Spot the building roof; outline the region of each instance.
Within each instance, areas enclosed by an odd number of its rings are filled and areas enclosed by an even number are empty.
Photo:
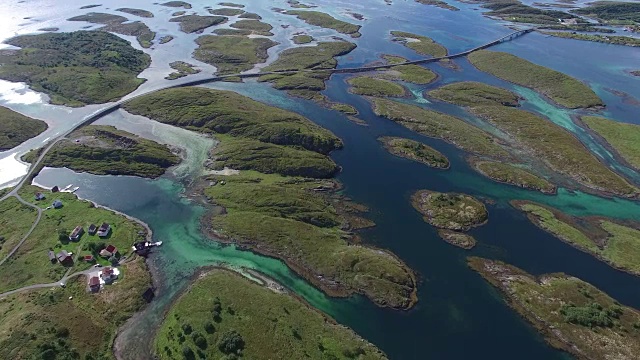
[[[56,255],[58,259],[58,261],[62,262],[70,258],[70,254],[65,250],[62,250]]]
[[[99,227],[98,231],[105,231],[110,228],[110,225],[109,224],[105,222],[106,223],[101,224],[100,229]]]
[[[80,226],[76,226],[73,231],[69,236],[71,238],[73,238],[79,235],[84,231],[82,227]]]
[[[114,246],[110,244],[104,249],[113,254],[117,252],[117,248]]]
[[[85,261],[90,261],[94,260],[94,259],[93,255],[85,255],[84,258]]]
[[[106,267],[102,269],[102,275],[110,276],[113,275],[113,268],[109,267]]]
[[[94,286],[98,286],[100,285],[100,281],[98,277],[94,276],[95,277],[91,277],[89,281],[89,286],[94,287]]]
[[[112,255],[112,253],[106,250],[107,249],[103,249],[99,252],[100,256],[107,257],[113,256]]]
[[[50,250],[49,249],[48,254],[50,260],[54,260],[56,257],[54,251]]]
[[[88,231],[94,231],[98,228],[97,227],[95,224],[91,224],[88,229],[90,230]]]

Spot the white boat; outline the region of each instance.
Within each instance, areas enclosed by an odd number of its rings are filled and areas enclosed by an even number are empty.
[[[73,185],[74,184],[70,184],[68,185],[60,191],[63,192],[69,192],[69,190]]]
[[[69,191],[72,193],[74,193],[81,187],[77,186],[73,188]]]

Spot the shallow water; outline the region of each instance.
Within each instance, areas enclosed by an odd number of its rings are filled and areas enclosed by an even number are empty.
[[[471,254],[504,260],[535,274],[562,271],[594,284],[628,306],[640,307],[639,278],[618,271],[544,233],[507,204],[512,199],[525,199],[547,204],[574,215],[602,215],[620,218],[638,218],[640,203],[619,199],[606,199],[562,189],[553,197],[492,182],[467,168],[463,153],[443,142],[417,135],[390,121],[374,116],[366,100],[348,93],[342,76],[333,76],[325,93],[329,98],[355,106],[368,126],[358,126],[339,113],[324,109],[308,101],[293,99],[265,84],[211,84],[207,87],[232,90],[270,104],[299,112],[343,138],[346,148],[331,155],[343,169],[338,178],[345,186],[344,193],[371,208],[370,216],[379,226],[362,233],[366,242],[392,250],[420,275],[419,304],[408,313],[378,308],[362,297],[330,299],[291,272],[282,262],[211,241],[199,233],[199,220],[205,209],[185,199],[185,185],[198,173],[214,140],[119,111],[99,121],[152,139],[185,148],[186,160],[169,176],[156,180],[75,173],[65,169],[44,169],[35,181],[46,186],[73,184],[81,187],[77,194],[144,220],[153,228],[155,239],[165,242],[151,257],[151,264],[161,276],[157,297],[124,336],[130,357],[144,357],[149,352],[148,331],[157,324],[168,304],[198,267],[222,263],[235,267],[250,267],[267,274],[380,347],[393,359],[467,359],[471,353],[478,359],[562,359],[568,356],[549,348],[535,331],[505,305],[498,293],[466,266],[465,257]],[[421,57],[403,46],[389,41],[388,30],[403,30],[431,36],[455,53],[512,32],[501,23],[485,19],[472,5],[451,2],[463,10],[456,12],[397,0],[389,7],[382,1],[352,4],[348,1],[314,1],[322,10],[357,24],[346,12],[351,11],[365,14],[362,33],[357,50],[339,59],[341,68],[373,62],[386,52],[414,59]],[[635,81],[625,72],[637,66],[640,55],[635,49],[554,38],[531,34],[496,47],[587,81],[609,105],[603,114],[619,121],[636,122],[638,107],[624,102],[603,89],[615,88],[640,98]],[[469,253],[444,243],[410,206],[409,197],[417,188],[441,191],[461,191],[495,201],[489,208],[490,223],[471,231],[480,244]],[[522,107],[539,113],[572,132],[591,150],[635,180],[638,174],[617,164],[608,152],[570,121],[572,111],[558,108],[530,90],[511,85],[475,70],[465,59],[457,59],[458,72],[433,63],[427,66],[441,75],[437,83],[423,87],[411,86],[415,95],[444,83],[465,80],[480,81],[512,89],[527,99]],[[171,43],[147,51],[153,56],[154,66],[142,74],[151,78],[139,91],[162,86],[167,63],[176,59],[190,61],[194,35],[179,34],[176,24],[165,21],[177,9],[148,5],[157,16],[148,24],[161,35],[170,34],[177,37]],[[0,85],[2,104],[52,123],[48,136],[64,130],[101,106],[73,109],[46,105],[32,93],[18,97],[20,90],[6,90]],[[1,35],[6,37],[10,28],[21,33],[47,26],[58,26],[59,20],[87,11],[68,11],[86,3],[73,0],[63,12],[51,1],[39,1],[46,7],[20,5],[11,9],[12,19],[0,27]],[[402,136],[424,142],[449,156],[452,166],[450,171],[437,170],[388,154],[375,139],[383,135]],[[309,27],[297,19],[268,11],[273,6],[286,8],[284,1],[233,1],[247,4],[274,26],[275,38],[282,44],[269,53],[288,47],[292,33]],[[420,97],[418,104],[478,122],[459,108]],[[336,35],[331,31],[315,28],[307,32],[320,39]],[[46,141],[44,134],[12,152],[19,152]],[[24,26],[18,26],[20,14],[33,12],[37,15]],[[192,1],[194,9],[204,14],[205,1]],[[108,4],[111,9],[130,4],[119,0]],[[63,29],[75,29],[86,24],[68,22]],[[0,1],[0,12],[9,2]],[[99,7],[88,11],[106,11]],[[285,29],[278,25],[291,24]]]

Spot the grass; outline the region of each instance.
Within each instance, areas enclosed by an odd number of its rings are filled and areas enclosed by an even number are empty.
[[[584,116],[580,118],[589,128],[605,139],[607,143],[617,151],[629,164],[637,169],[640,169],[640,126],[632,124],[628,124],[615,121],[600,117],[588,116]]]
[[[511,54],[484,50],[480,50],[468,55],[469,61],[478,69],[510,82],[530,88],[545,95],[555,102],[567,108],[584,108],[603,105],[602,100],[585,84],[567,75],[545,67],[535,64]]]
[[[127,18],[117,15],[102,13],[97,13],[91,12],[91,13],[70,18],[68,21],[84,21],[96,24],[102,24],[106,25],[98,30],[112,32],[124,35],[135,36],[140,45],[145,48],[150,48],[153,44],[152,40],[156,37],[155,32],[152,32],[147,25],[139,21],[129,22]]]
[[[391,31],[391,35],[395,38],[392,40],[402,42],[407,47],[423,55],[429,55],[435,58],[443,57],[447,55],[447,49],[430,38],[425,36],[399,31]]]
[[[312,36],[308,35],[297,35],[292,38],[292,39],[295,44],[306,44],[311,42],[315,39]]]
[[[400,97],[405,96],[407,92],[404,87],[393,82],[381,79],[377,79],[369,76],[359,76],[350,78],[348,82],[351,87],[349,90],[353,93],[360,95],[383,97]]]
[[[176,61],[169,64],[171,68],[177,71],[169,74],[165,79],[172,80],[187,76],[192,74],[196,74],[200,72],[200,70],[194,68],[191,64],[181,61]]]
[[[484,204],[473,197],[465,194],[451,193],[442,193],[425,190],[420,190],[412,195],[411,201],[414,208],[423,215],[424,221],[437,228],[460,231],[466,231],[473,227],[484,224],[488,218],[488,214]]]
[[[38,135],[46,130],[48,126],[44,121],[39,120],[28,117],[14,111],[6,107],[0,106],[0,151],[8,150],[17,146],[25,141]]]
[[[251,30],[241,29],[236,29],[222,28],[220,29],[215,29],[213,32],[214,34],[222,36],[232,35],[239,36],[244,36],[251,35],[253,32]]]
[[[348,104],[340,103],[332,103],[330,107],[332,108],[330,109],[336,110],[348,115],[357,115],[358,113],[357,109],[352,106]]]
[[[110,126],[90,125],[79,129],[69,135],[68,139],[57,143],[47,154],[43,160],[43,165],[51,167],[65,167],[80,172],[87,172],[100,175],[128,175],[153,178],[163,175],[168,168],[180,162],[179,157],[173,154],[167,146],[137,136]],[[33,162],[36,152],[32,152],[26,157],[26,161]]]
[[[181,88],[164,90],[132,100],[124,105],[125,110],[131,113],[148,117],[161,122],[197,131],[209,133],[227,134],[234,137],[252,139],[272,144],[296,146],[324,154],[342,147],[341,139],[302,116],[292,112],[269,106],[233,92],[198,88],[193,88]]]
[[[245,5],[229,2],[219,2],[218,5],[230,7],[240,8],[244,8],[245,6]]]
[[[12,257],[0,267],[0,292],[6,291],[33,284],[57,282],[69,268],[58,263],[53,264],[49,261],[48,254],[49,248],[56,252],[65,250],[81,256],[87,254],[93,254],[99,262],[106,265],[108,261],[99,257],[96,251],[90,252],[88,244],[112,244],[118,248],[121,256],[131,255],[131,246],[138,238],[138,232],[145,230],[142,226],[120,215],[104,209],[94,207],[90,202],[79,200],[74,194],[66,193],[46,194],[48,198],[37,203],[43,209],[51,205],[54,200],[59,199],[64,203],[62,208],[44,210],[42,217],[37,227],[27,240]],[[68,234],[77,226],[82,226],[86,230],[91,223],[99,226],[103,221],[111,224],[112,230],[109,239],[100,239],[96,236],[91,236],[85,233],[78,242],[60,241],[58,232],[63,231]],[[7,220],[15,212],[1,212],[0,216],[1,222],[18,221],[21,225],[16,227],[17,231],[21,232],[26,223],[32,219],[32,215],[18,220]],[[35,201],[33,197],[35,193],[43,190],[34,186],[27,186],[20,191],[24,199]],[[79,260],[71,264],[72,272],[84,270],[92,265]],[[10,236],[19,236],[15,234]]]
[[[573,10],[575,13],[592,17],[607,22],[619,23],[623,22],[630,23],[640,23],[640,4],[630,2],[596,1],[578,9]]]
[[[190,9],[193,7],[189,3],[181,1],[168,1],[170,2],[166,2],[159,5],[161,5],[169,7],[181,7],[185,9]]]
[[[347,34],[354,38],[362,36],[359,32],[360,26],[336,19],[328,14],[316,11],[298,10],[288,10],[284,14],[293,15],[311,25],[332,29],[340,33]]]
[[[591,254],[615,267],[635,274],[640,275],[640,231],[634,228],[615,223],[606,219],[596,218],[578,218],[565,215],[555,209],[524,201],[516,201],[513,205],[528,214],[529,219],[542,229],[577,248]]]
[[[521,188],[534,190],[549,194],[556,193],[557,187],[545,179],[538,176],[524,169],[512,164],[485,160],[474,159],[470,161],[473,168],[485,176],[495,181],[519,187]]]
[[[19,242],[27,233],[35,221],[37,216],[36,210],[20,203],[16,198],[10,197],[0,203],[0,259],[5,257]]]
[[[478,272],[504,295],[508,304],[535,327],[551,346],[573,354],[582,359],[587,353],[589,358],[598,359],[610,358],[612,354],[621,359],[633,359],[640,351],[640,312],[632,308],[621,305],[606,294],[593,286],[577,278],[560,273],[542,275],[535,277],[515,267],[498,261],[473,257],[468,259],[470,267]],[[594,321],[593,314],[606,321]],[[583,311],[589,309],[598,311]]]
[[[483,6],[484,7],[490,9],[491,11],[485,13],[485,15],[499,18],[507,21],[523,23],[540,24],[546,25],[549,24],[553,25],[558,23],[558,19],[575,19],[579,22],[587,22],[572,14],[566,12],[554,10],[541,9],[521,3],[520,1],[495,1]]]
[[[385,355],[374,346],[361,338],[350,329],[336,324],[321,313],[299,300],[289,295],[275,292],[228,270],[217,269],[194,281],[188,291],[179,298],[166,316],[155,339],[155,353],[159,359],[175,359],[182,356],[184,348],[189,348],[194,353],[202,354],[207,359],[229,358],[228,354],[221,351],[219,345],[224,335],[233,331],[237,332],[243,341],[241,356],[248,359],[300,359],[304,358],[325,359],[386,359]],[[197,346],[194,339],[205,338],[199,341]],[[215,293],[211,294],[210,289],[217,289]],[[188,333],[190,327],[192,332],[185,335],[185,328]]]
[[[410,65],[401,65],[390,68],[391,70],[399,72],[399,76],[392,76],[395,78],[404,81],[421,85],[429,84],[437,78],[436,74],[430,70],[418,65],[412,64]],[[407,59],[398,56],[390,55],[384,55],[383,57],[388,63],[393,64],[401,63],[407,61]]]
[[[206,28],[223,23],[229,19],[222,16],[211,16],[189,15],[183,15],[181,16],[174,17],[169,20],[171,22],[178,22],[181,30],[186,33],[202,32]]]
[[[237,8],[221,8],[217,9],[208,9],[209,13],[213,15],[228,16],[237,16],[242,14],[246,12],[245,11]]]
[[[259,20],[246,19],[244,20],[240,20],[230,25],[232,28],[251,31],[252,34],[258,35],[269,36],[273,36],[273,33],[270,31],[274,28],[269,24],[262,22]]]
[[[428,92],[428,95],[439,100],[444,101],[458,105],[471,107],[481,105],[493,105],[518,106],[519,96],[507,90],[483,83],[475,82],[458,82],[456,83],[451,83]]]
[[[118,11],[145,18],[152,18],[155,16],[151,12],[146,10],[133,8],[120,8],[115,10]]]
[[[269,39],[263,38],[252,38],[241,36],[220,36],[204,35],[196,39],[196,43],[200,46],[194,51],[194,57],[199,60],[217,67],[217,74],[233,74],[252,69],[256,64],[265,62],[268,57],[267,50],[277,44],[277,43]]]
[[[599,42],[603,43],[620,45],[636,47],[640,46],[640,39],[632,37],[624,36],[601,35],[595,34],[584,34],[569,32],[561,32],[545,31],[544,34],[565,38],[588,41]]]
[[[0,300],[0,311],[3,315],[3,320],[0,324],[0,358],[9,359],[70,359],[74,358],[91,359],[113,359],[112,345],[118,329],[129,318],[145,305],[141,295],[152,282],[142,259],[138,259],[120,267],[122,279],[104,288],[99,294],[86,293],[86,278],[79,278],[69,281],[65,289],[58,288],[33,291],[9,296]]]
[[[466,151],[495,158],[506,158],[510,155],[497,143],[497,139],[488,133],[455,117],[416,106],[385,99],[373,99],[374,110],[377,115],[385,117],[423,135],[444,140]]]
[[[225,214],[211,217],[211,227],[216,233],[235,242],[282,259],[297,272],[305,276],[308,280],[324,289],[343,295],[359,292],[370,298],[375,304],[397,308],[407,308],[413,305],[415,286],[411,271],[400,261],[391,254],[348,242],[350,236],[339,227],[343,220],[331,196],[309,189],[328,184],[318,180],[300,180],[285,177],[281,178],[256,173],[239,177],[233,176],[221,177],[226,182],[209,188],[204,191],[208,197],[226,209]]]
[[[509,107],[485,106],[471,108],[473,113],[490,122],[513,138],[520,148],[524,149],[539,159],[543,160],[553,170],[570,178],[588,188],[608,192],[627,197],[637,196],[639,190],[603,164],[575,137],[570,132],[548,120],[542,118],[530,112]]]
[[[140,72],[150,65],[150,57],[141,51],[135,49],[126,41],[106,32],[96,31],[78,31],[71,33],[51,33],[19,36],[5,41],[9,44],[22,48],[21,50],[4,50],[0,57],[0,78],[14,82],[24,82],[31,86],[34,90],[44,92],[50,96],[53,104],[72,106],[81,106],[88,104],[104,103],[116,100],[136,89],[144,80],[136,77]]]
[[[382,137],[377,140],[382,142],[387,150],[394,155],[422,163],[431,167],[445,169],[449,168],[449,160],[440,152],[424,144],[413,140],[395,137]]]
[[[448,4],[447,2],[439,0],[414,0],[417,2],[422,4],[435,6],[441,8],[448,10],[455,11],[459,11],[460,9],[454,6]]]
[[[246,12],[246,13],[239,15],[239,18],[244,18],[248,19],[261,20],[262,18],[261,16],[255,13]]]

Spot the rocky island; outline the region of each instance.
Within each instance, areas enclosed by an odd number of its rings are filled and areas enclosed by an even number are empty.
[[[449,169],[449,160],[441,153],[429,146],[413,140],[395,137],[384,137],[377,139],[382,142],[387,150],[394,155],[416,161],[435,168],[445,169]]]

